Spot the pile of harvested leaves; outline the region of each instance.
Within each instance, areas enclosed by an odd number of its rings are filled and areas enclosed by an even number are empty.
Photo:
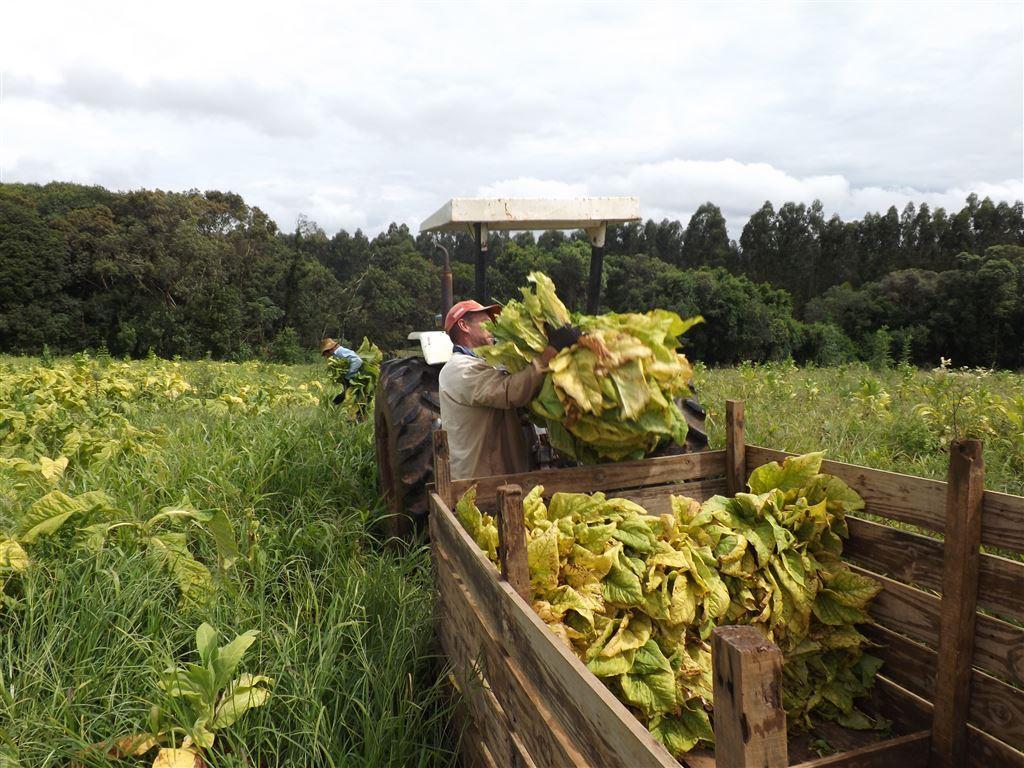
[[[510,301],[491,326],[496,344],[475,350],[488,361],[517,372],[541,354],[548,344],[544,325],[558,327],[573,322],[584,332],[578,343],[560,352],[551,362],[543,388],[531,405],[531,415],[547,428],[552,446],[563,454],[585,462],[641,458],[666,442],[684,443],[688,426],[674,400],[688,395],[692,369],[685,356],[678,353],[678,337],[702,319],[698,317],[683,320],[675,313],[659,309],[643,314],[611,314],[573,318],[557,296],[551,279],[536,271],[528,278],[533,287],[522,288],[523,301]]]
[[[758,467],[749,478],[750,493],[713,497],[703,504],[681,496],[671,498],[672,514],[653,516],[633,501],[597,494],[555,493],[546,505],[537,486],[524,499],[533,606],[544,621],[676,756],[713,742],[710,634],[717,625],[748,624],[759,628],[784,651],[784,702],[790,727],[810,726],[815,716],[859,729],[877,725],[856,707],[855,700],[868,692],[881,661],[861,650],[866,641],[855,625],[868,621],[867,606],[881,585],[852,571],[839,559],[847,532],[845,513],[863,508],[863,500],[840,479],[819,472],[823,453],[813,453]],[[477,509],[473,487],[457,503],[456,516],[481,548],[496,561],[497,531],[493,518]]]

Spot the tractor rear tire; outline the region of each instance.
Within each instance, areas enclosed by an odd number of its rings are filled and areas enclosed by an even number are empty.
[[[432,433],[440,416],[438,393],[438,378],[440,366],[429,366],[422,357],[404,357],[382,363],[374,407],[375,438],[379,488],[388,510],[384,528],[389,537],[408,539],[416,532],[425,530],[428,510],[426,487],[433,477]]]

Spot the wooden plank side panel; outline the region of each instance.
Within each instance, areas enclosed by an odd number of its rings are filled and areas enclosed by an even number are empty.
[[[495,760],[487,746],[482,735],[471,720],[463,728],[460,740],[459,755],[462,768],[501,768],[501,764]]]
[[[909,735],[897,737],[849,751],[800,763],[792,768],[890,768],[895,765],[904,768],[927,768],[930,731],[922,730]]]
[[[520,754],[513,741],[511,728],[506,715],[477,666],[473,652],[454,634],[441,634],[441,646],[452,665],[452,672],[462,697],[461,702],[491,760],[503,766],[528,766],[533,762],[528,755]],[[467,749],[471,752],[481,752],[471,741]]]
[[[984,731],[1018,749],[1024,749],[1024,692],[975,669],[971,681],[971,697],[968,721]],[[937,667],[937,655],[934,650],[879,626],[864,627],[864,635],[882,647],[869,651],[886,661],[883,670],[886,675],[902,686],[930,701],[935,699],[935,671]]]
[[[992,491],[984,491],[983,499],[982,545],[1024,552],[1024,496],[1020,496]]]
[[[459,607],[449,613],[455,621],[453,632],[458,634],[458,641],[477,647],[482,679],[487,683],[489,696],[493,697],[505,717],[501,724],[510,734],[512,756],[525,755],[525,761],[540,766],[573,766],[584,768],[589,763],[574,746],[565,732],[553,718],[549,709],[527,676],[513,664],[504,652],[498,639],[498,628],[490,626],[475,604],[441,547],[434,551],[438,564],[438,584],[442,599],[447,605]]]
[[[459,600],[452,597],[452,574],[443,568],[435,565],[438,590],[439,614],[437,628],[441,645],[452,665],[452,671],[462,696],[461,703],[475,727],[475,737],[478,737],[484,749],[478,749],[474,741],[474,735],[470,735],[466,748],[471,759],[479,759],[484,763],[483,752],[493,761],[503,766],[526,766],[534,763],[528,755],[521,754],[512,736],[512,726],[504,709],[495,696],[479,664],[488,651],[482,645],[483,634],[467,631],[466,620]]]
[[[477,504],[490,504],[495,501],[498,486],[509,484],[520,485],[525,493],[537,485],[543,485],[547,492],[593,492],[678,483],[706,478],[723,477],[725,468],[725,450],[718,450],[631,461],[562,469],[543,470],[525,473],[453,481],[451,485],[453,498],[458,499],[470,486],[477,485]]]
[[[850,516],[848,518],[850,537],[844,544],[844,557],[872,570],[921,588],[940,591],[941,585],[943,541]],[[998,615],[1024,621],[1024,564],[994,555],[981,554],[978,599],[979,607]]]
[[[671,514],[672,510],[670,500],[671,495],[684,496],[703,502],[717,494],[724,494],[726,490],[724,479],[648,487],[647,488],[626,490],[614,495],[631,500],[643,506],[652,515]]]
[[[945,482],[878,470],[842,462],[824,461],[821,471],[840,477],[864,498],[867,512],[941,533],[945,530]],[[982,545],[1024,553],[1024,497],[987,491],[983,494]],[[748,472],[763,464],[784,459],[795,454],[756,446],[747,445],[746,456]]]
[[[558,723],[592,764],[615,766],[660,766],[664,768],[679,768],[669,754],[611,693],[550,631],[535,613],[509,585],[498,581],[496,569],[477,548],[438,496],[431,497],[431,530],[437,546],[443,549],[486,621],[493,626],[500,626],[502,651],[526,674]]]
[[[876,677],[876,698],[887,704],[887,715],[895,721],[914,723],[916,727],[929,727],[932,719],[932,704],[881,675]],[[972,725],[967,726],[968,756],[966,766],[970,768],[1024,768],[1024,754]]]
[[[871,615],[882,625],[932,648],[938,646],[940,598],[855,565],[851,565],[852,570],[882,582],[883,589],[875,598],[870,608]],[[1024,630],[990,616],[978,615],[975,632],[974,665],[989,671],[1019,687],[1024,687]]]

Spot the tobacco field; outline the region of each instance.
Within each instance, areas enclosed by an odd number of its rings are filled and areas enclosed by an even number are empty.
[[[334,406],[327,367],[77,357],[55,359],[0,358],[0,768],[152,765],[161,747],[195,745],[216,768],[250,766],[453,765],[458,744],[442,661],[433,639],[431,574],[425,546],[385,546],[380,531],[371,424],[356,412]],[[988,488],[1024,494],[1024,376],[1004,372],[848,367],[803,369],[780,363],[710,370],[695,364],[695,381],[708,411],[712,447],[722,447],[726,397],[745,400],[748,441],[794,452],[826,451],[829,458],[942,479],[946,468],[945,446],[957,435],[983,438]]]

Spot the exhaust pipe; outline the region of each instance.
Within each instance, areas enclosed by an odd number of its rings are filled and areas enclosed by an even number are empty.
[[[443,253],[443,260],[441,282],[441,315],[442,321],[454,304],[453,293],[453,281],[449,253],[447,249],[444,245],[437,243],[435,247]]]

